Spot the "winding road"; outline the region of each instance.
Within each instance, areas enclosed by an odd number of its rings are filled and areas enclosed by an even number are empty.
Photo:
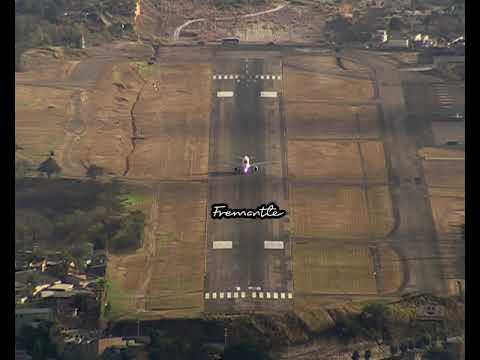
[[[287,4],[281,4],[271,9],[259,12],[243,15],[239,17],[232,17],[214,18],[214,21],[228,21],[237,19],[242,18],[249,18],[258,16],[279,11],[280,10],[287,6]],[[206,21],[209,19],[203,18],[198,18],[200,19],[196,19],[190,20],[188,21],[176,28],[173,35],[173,39],[174,41],[178,41],[182,30],[189,25],[193,23]]]

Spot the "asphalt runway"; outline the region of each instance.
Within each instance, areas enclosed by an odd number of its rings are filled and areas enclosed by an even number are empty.
[[[282,209],[286,208],[285,180],[286,176],[284,140],[285,133],[281,115],[281,56],[266,56],[249,58],[249,53],[227,52],[216,53],[215,60],[212,115],[210,131],[209,168],[206,238],[207,246],[205,289],[205,312],[233,313],[243,311],[276,311],[290,308],[293,295],[289,260],[289,241],[285,226],[285,219],[211,219],[210,212],[212,204],[225,203],[232,209],[254,209],[263,204],[274,202]],[[256,161],[269,163],[259,167],[259,171],[251,176],[234,173],[234,167],[240,166],[243,155],[248,155]],[[283,241],[284,249],[265,249],[264,241]],[[276,91],[279,97],[275,98],[260,97],[261,91]],[[232,97],[218,97],[217,92],[234,92]],[[221,243],[228,248],[214,248]]]

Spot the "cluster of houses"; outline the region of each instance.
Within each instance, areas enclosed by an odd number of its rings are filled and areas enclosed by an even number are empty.
[[[465,7],[461,5],[425,5],[423,1],[407,0],[361,0],[356,3],[354,7],[340,7],[337,12],[345,19],[352,23],[356,23],[359,33],[370,39],[365,46],[369,48],[402,49],[413,48],[417,49],[426,48],[446,48],[461,52],[465,45],[463,34],[455,33],[439,33],[431,23],[433,18],[440,17],[465,18]],[[392,19],[402,23],[403,27],[397,30],[388,29]],[[459,37],[464,41],[458,41]]]
[[[97,349],[97,340],[101,337],[97,330],[102,298],[106,259],[104,251],[97,251],[92,253],[91,259],[86,260],[81,267],[70,261],[64,260],[59,252],[35,262],[28,261],[31,256],[31,250],[16,253],[15,266],[15,334],[16,338],[21,335],[22,328],[27,327],[37,328],[42,322],[50,322],[56,324],[61,334],[59,343],[62,348],[62,353],[74,350],[84,352],[86,347],[93,351]],[[23,350],[15,348],[19,358],[28,358]],[[88,354],[88,350],[85,358],[95,358]]]

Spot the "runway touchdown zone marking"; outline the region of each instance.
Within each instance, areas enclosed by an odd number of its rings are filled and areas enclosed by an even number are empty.
[[[222,98],[226,98],[233,97],[234,93],[233,91],[218,91],[217,93],[217,97]]]
[[[221,300],[244,299],[262,299],[271,300],[269,299],[278,300],[293,300],[293,293],[289,292],[269,292],[271,291],[263,292],[264,291],[256,292],[258,291],[246,292],[242,291],[240,292],[218,292],[218,297],[216,292],[207,292],[203,295],[205,300]]]
[[[264,248],[267,249],[284,249],[284,242],[282,241],[264,241]]]
[[[214,241],[213,244],[213,249],[232,249],[233,245],[232,241]]]

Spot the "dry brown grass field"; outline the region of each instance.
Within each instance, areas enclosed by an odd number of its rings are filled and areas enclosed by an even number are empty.
[[[463,188],[465,180],[465,160],[429,160],[427,161],[423,161],[423,165],[426,182],[429,187],[442,187]]]
[[[399,290],[403,284],[404,280],[404,272],[405,270],[403,265],[402,260],[398,253],[391,247],[391,246],[388,245],[379,247],[379,275],[381,278],[381,284],[378,289],[379,293],[384,294],[388,294],[393,293]]]
[[[314,240],[310,240],[306,242],[302,241],[295,243],[295,254],[293,262],[294,272],[294,280],[296,292],[300,293],[317,294],[376,294],[377,290],[374,272],[373,262],[367,246],[363,245],[356,246],[344,244],[331,244]]]
[[[15,98],[15,142],[24,149],[18,152],[18,154],[32,163],[35,167],[48,156],[49,151],[53,151],[57,154],[61,154],[64,141],[65,133],[64,129],[73,112],[71,104],[71,97],[74,92],[70,90],[50,89],[47,90],[42,87],[18,86],[17,84]],[[61,159],[56,158],[61,163]]]
[[[387,186],[373,186],[368,188],[368,206],[365,190],[361,186],[318,185],[298,185],[292,184],[290,188],[291,230],[294,236],[344,239],[367,239],[371,238],[380,239],[384,237],[393,229],[394,221],[390,194]]]
[[[129,175],[133,176],[163,178],[176,177],[187,177],[197,174],[206,174],[208,159],[208,136],[211,99],[210,100],[211,70],[210,65],[204,64],[187,64],[173,65],[161,65],[155,71],[153,78],[146,86],[138,102],[134,113],[136,120],[137,132],[146,138],[139,142],[131,159],[131,169]]]
[[[287,103],[285,107],[285,114],[287,121],[288,139],[302,138],[303,139],[337,139],[368,138],[375,139],[379,137],[379,124],[377,107],[373,105],[363,105],[359,106],[343,105],[336,105],[324,103],[316,103],[289,102],[286,98]]]
[[[373,88],[370,80],[356,79],[347,79],[329,75],[296,70],[289,68],[284,68],[284,91],[285,95],[289,101],[297,100],[298,101],[318,101],[319,98],[325,101],[336,101],[340,100],[349,101],[365,101],[370,100],[373,96]]]
[[[429,192],[433,217],[438,243],[439,254],[445,278],[454,281],[465,278],[465,244],[461,237],[461,230],[460,225],[464,224],[465,220],[464,214],[465,210],[465,160],[447,160],[451,158],[464,159],[466,153],[462,150],[455,150],[440,148],[424,148],[419,151],[419,155],[425,158],[422,163]],[[443,160],[427,160],[430,158],[440,158]]]
[[[444,274],[445,278],[450,279],[465,278],[465,244],[461,237],[461,232],[460,225],[464,223],[465,199],[463,198],[443,197],[432,197],[430,198],[439,247],[439,253],[443,267]]]
[[[343,141],[339,142],[315,141],[289,140],[288,143],[288,149],[289,177],[300,180],[305,179],[341,182],[363,181],[379,183],[387,183],[387,175],[384,151],[382,143],[377,141],[369,141],[360,143]]]
[[[367,76],[367,74],[361,74],[357,71],[347,71],[342,69],[336,65],[335,57],[331,56],[318,56],[314,57],[308,56],[293,56],[284,59],[284,90],[286,101],[330,101],[335,101],[339,100],[350,101],[363,101],[372,99],[374,94],[372,82]],[[360,75],[366,78],[359,78],[358,75]]]
[[[205,184],[179,183],[165,183],[158,186],[152,195],[150,217],[147,225],[143,247],[136,254],[121,256],[110,256],[107,271],[107,283],[111,284],[110,294],[107,289],[107,297],[112,303],[111,318],[146,318],[185,317],[198,316],[203,308],[203,282],[205,241],[204,237],[205,225],[205,211],[207,190]]]
[[[380,182],[387,183],[388,177],[386,166],[384,147],[382,142],[378,141],[367,141],[359,144],[362,156],[366,180],[370,182],[374,182],[378,183]]]
[[[94,119],[87,124],[87,130],[73,149],[73,159],[79,161],[104,167],[107,171],[117,175],[123,175],[126,168],[126,160],[132,150],[132,144],[131,139],[133,134],[131,112],[138,94],[142,90],[143,82],[132,64],[124,63],[109,67],[98,81],[94,90],[88,94],[87,106],[91,107],[90,113],[94,113]]]
[[[363,177],[360,158],[357,145],[358,144],[351,142],[302,141],[288,141],[288,154],[289,176],[295,179],[301,180],[303,179],[316,180],[320,179],[334,181],[361,181]]]

